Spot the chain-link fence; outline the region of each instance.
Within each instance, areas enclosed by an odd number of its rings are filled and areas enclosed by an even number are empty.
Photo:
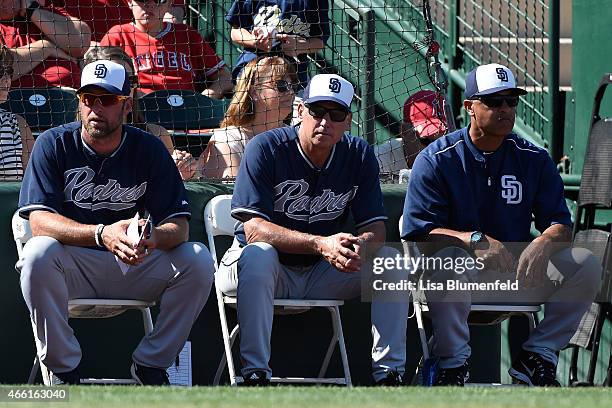
[[[517,109],[517,131],[544,146],[552,145],[555,124],[551,121],[559,75],[554,69],[556,50],[549,45],[559,36],[550,20],[555,16],[555,2],[540,1],[528,2],[479,0],[427,1],[389,0],[311,0],[279,5],[227,0],[173,2],[137,2],[146,13],[127,7],[112,9],[102,0],[58,0],[47,5],[48,14],[35,9],[13,10],[13,19],[4,19],[2,43],[16,52],[15,72],[5,109],[22,116],[36,135],[48,128],[75,117],[78,103],[73,91],[78,88],[83,65],[109,53],[97,52],[93,59],[84,54],[91,44],[119,47],[124,55],[115,52],[111,58],[122,60],[133,79],[137,110],[125,120],[157,135],[181,165],[185,179],[232,179],[237,170],[203,172],[205,165],[236,167],[243,147],[253,131],[267,130],[265,126],[246,128],[243,122],[238,132],[214,131],[240,121],[223,121],[229,106],[238,104],[235,96],[243,91],[233,87],[245,62],[246,53],[261,58],[266,52],[251,36],[255,33],[282,38],[320,39],[322,43],[292,54],[272,39],[268,53],[286,55],[297,67],[296,107],[306,81],[301,74],[337,73],[348,79],[355,87],[351,133],[374,144],[383,180],[396,180],[401,169],[410,167],[415,156],[430,140],[454,128],[454,120],[460,113],[462,75],[480,63],[497,62],[507,65],[517,74],[518,83],[530,91]],[[150,31],[152,16],[164,17],[167,24]],[[18,125],[5,114],[3,121],[4,134]],[[66,29],[61,19],[71,16],[81,20]],[[230,137],[239,146],[217,151]],[[294,110],[293,118],[286,117],[285,124],[299,123]],[[154,3],[166,16],[145,8]],[[182,19],[187,25],[178,24],[172,13]],[[28,27],[38,35],[23,35]],[[230,155],[224,159],[214,159],[221,154]],[[63,94],[50,90],[61,87]],[[80,28],[78,35],[69,30]],[[45,32],[54,26],[56,32]]]

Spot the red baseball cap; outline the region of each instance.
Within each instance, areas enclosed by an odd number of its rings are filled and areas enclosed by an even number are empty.
[[[444,99],[441,93],[430,90],[421,90],[412,95],[406,100],[403,110],[403,116],[404,122],[408,122],[412,124],[419,138],[436,138],[446,133],[448,129],[444,109]]]

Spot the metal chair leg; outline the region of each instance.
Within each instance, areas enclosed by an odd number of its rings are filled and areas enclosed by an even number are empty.
[[[579,382],[577,370],[578,361],[579,347],[574,345],[572,348],[569,371],[568,382],[570,386],[574,385]]]
[[[38,355],[36,355],[36,356],[33,363],[30,374],[28,378],[28,384],[34,384],[35,379],[37,374],[39,370],[40,364]]]
[[[345,376],[345,382],[347,387],[352,387],[352,383],[351,379],[345,342],[341,321],[341,318],[338,306],[334,306],[334,317],[332,321],[336,328],[338,335],[338,340],[343,368]]]
[[[423,322],[422,309],[420,303],[414,300],[413,305],[415,312],[415,317],[417,322],[417,326],[421,343],[423,356],[423,361],[429,358],[429,349],[428,342],[425,331]]]
[[[529,332],[531,333],[536,327],[536,319],[534,315],[534,313],[528,312],[524,314],[527,318],[529,322]]]
[[[233,329],[231,333],[227,337],[227,341],[224,335],[224,346],[225,350],[222,355],[221,360],[219,364],[213,381],[213,385],[219,385],[221,376],[225,368],[226,363],[227,364],[230,378],[230,384],[235,387],[237,384],[232,352],[233,345],[239,331],[239,325],[236,325]],[[226,325],[224,333],[228,331],[227,323],[222,321],[222,326]]]
[[[151,313],[149,306],[145,308],[141,309],[143,320],[145,336],[153,331],[153,325]]]
[[[336,345],[338,341],[338,332],[337,327],[335,323],[335,309],[332,307],[328,307],[331,317],[333,330],[333,334],[331,339],[325,356],[318,375],[319,378],[324,378],[326,374],[328,367]]]

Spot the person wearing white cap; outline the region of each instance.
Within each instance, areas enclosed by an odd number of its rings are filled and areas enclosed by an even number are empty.
[[[571,238],[571,218],[564,198],[562,181],[554,163],[548,153],[512,132],[520,96],[528,92],[517,87],[513,73],[504,65],[487,63],[467,73],[464,106],[470,118],[469,125],[431,143],[416,157],[406,195],[403,219],[402,238],[412,241],[434,243],[436,248],[427,248],[437,257],[451,256],[464,262],[472,261],[469,270],[444,271],[440,270],[427,271],[423,279],[440,279],[472,283],[487,283],[510,280],[514,286],[490,292],[466,291],[426,292],[434,335],[432,353],[438,361],[435,385],[463,386],[468,374],[467,361],[470,355],[468,319],[471,301],[528,304],[545,304],[545,316],[523,345],[508,374],[517,382],[533,386],[559,386],[556,376],[557,354],[568,343],[594,298],[600,285],[601,265],[586,248],[568,248]],[[541,234],[533,240],[531,233],[532,219]]]
[[[133,353],[132,376],[139,384],[158,385],[168,384],[167,368],[174,362],[209,295],[213,278],[213,263],[207,248],[201,243],[187,242],[190,211],[181,177],[169,153],[161,141],[151,134],[123,123],[131,108],[129,77],[121,64],[107,60],[98,60],[85,66],[82,72],[81,87],[77,90],[81,122],[74,122],[45,131],[36,141],[22,184],[19,202],[19,215],[30,220],[33,237],[27,241],[16,267],[20,271],[21,289],[35,327],[40,361],[52,372],[52,383],[78,384],[81,380],[78,368],[81,357],[80,347],[68,323],[68,300],[76,298],[124,298],[160,302],[160,311],[153,331],[145,336]],[[131,235],[128,227],[137,214],[149,214],[152,224],[140,220],[141,237]]]
[[[351,107],[354,91],[352,85],[342,77],[332,74],[320,74],[312,78],[298,107],[301,126],[273,129],[255,136],[247,145],[238,173],[232,201],[232,216],[242,222],[237,223],[234,243],[224,256],[215,281],[222,292],[237,296],[238,321],[241,329],[240,350],[243,363],[242,372],[245,385],[268,385],[272,372],[269,363],[274,298],[310,299],[349,299],[360,295],[362,282],[372,270],[372,257],[395,257],[399,252],[383,246],[385,239],[385,214],[378,175],[378,164],[371,148],[364,140],[345,134],[351,122]],[[406,293],[381,293],[373,294],[372,311],[372,365],[375,382],[386,385],[401,385],[405,367],[405,340],[408,309]],[[396,281],[407,278],[400,271],[392,268],[382,275],[383,280]],[[354,219],[357,235],[349,234],[342,229],[349,214]]]

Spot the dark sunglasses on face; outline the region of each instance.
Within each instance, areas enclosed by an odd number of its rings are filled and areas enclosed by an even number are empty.
[[[78,95],[80,101],[84,104],[89,107],[94,106],[96,101],[100,101],[101,105],[105,107],[111,106],[116,104],[127,99],[129,97],[120,95],[108,94],[95,94],[83,93]]]
[[[331,121],[338,122],[343,122],[346,118],[350,112],[346,110],[342,109],[329,109],[319,105],[305,104],[311,116],[317,119],[322,119],[328,113]]]
[[[519,102],[519,96],[480,96],[475,98],[483,103],[489,107],[496,108],[502,106],[504,100],[509,107],[516,107]]]

